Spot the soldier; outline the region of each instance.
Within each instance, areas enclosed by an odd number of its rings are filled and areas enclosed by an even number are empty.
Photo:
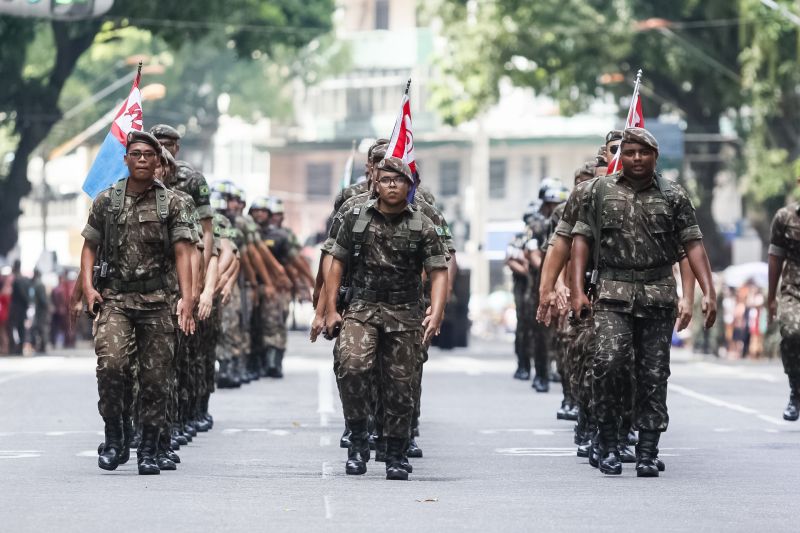
[[[325,321],[330,336],[341,326],[341,360],[338,370],[345,416],[352,433],[346,471],[350,475],[365,474],[369,453],[367,419],[370,412],[370,382],[373,371],[377,370],[380,383],[379,389],[385,412],[383,435],[387,442],[386,463],[387,479],[408,479],[408,472],[402,465],[408,444],[414,407],[414,377],[422,360],[422,345],[438,332],[443,315],[447,289],[447,267],[444,248],[431,220],[408,206],[407,195],[414,182],[410,170],[399,158],[387,158],[378,164],[377,187],[378,198],[350,210],[337,236],[331,268],[326,275],[327,313]],[[350,263],[352,282],[351,290],[352,300],[343,318],[335,309],[345,263]],[[420,278],[424,268],[432,282],[431,312],[426,316],[420,303],[422,298]]]
[[[640,432],[636,453],[636,469],[638,477],[655,477],[660,474],[657,462],[659,436],[668,426],[666,399],[672,329],[677,313],[676,286],[671,266],[679,260],[682,246],[704,293],[703,306],[706,327],[712,326],[716,316],[716,298],[707,257],[692,205],[685,191],[678,185],[665,180],[655,172],[659,144],[646,129],[629,127],[623,134],[621,153],[622,171],[597,180],[593,187],[582,189],[580,214],[573,230],[572,259],[570,270],[572,312],[577,316],[593,313],[597,343],[597,349],[593,367],[595,410],[599,428],[600,470],[605,474],[621,474],[621,463],[618,449],[619,423],[625,398],[620,398],[619,383],[626,378],[627,365],[633,362],[635,381],[634,423]],[[590,243],[595,245],[597,277],[596,300],[593,307],[584,290]]]
[[[140,417],[143,426],[141,443],[137,452],[140,474],[156,474],[160,472],[155,459],[160,431],[164,424],[168,398],[165,387],[174,348],[174,332],[165,273],[171,261],[175,261],[182,299],[178,309],[178,325],[186,334],[195,331],[190,305],[183,305],[191,300],[191,228],[188,215],[182,210],[177,196],[153,178],[161,146],[151,134],[133,131],[128,135],[125,158],[130,176],[100,194],[93,203],[87,224],[82,233],[85,239],[81,255],[82,283],[87,308],[95,317],[95,351],[97,355],[98,407],[105,424],[105,444],[97,463],[102,469],[115,470],[124,457],[122,416],[128,359],[133,353],[139,361]],[[101,248],[97,287],[92,285],[92,274],[98,258],[97,247]]]
[[[531,340],[526,337],[529,330],[529,323],[532,318],[526,314],[527,305],[526,300],[529,296],[530,289],[529,264],[524,251],[526,238],[524,232],[516,235],[507,248],[505,264],[511,269],[516,318],[515,337],[515,353],[517,357],[517,369],[514,374],[514,379],[526,380],[530,379],[530,358],[528,352],[528,346]],[[538,211],[538,207],[535,202],[531,202],[524,213],[522,219],[527,227]]]
[[[779,310],[781,340],[780,349],[783,366],[789,380],[790,392],[789,401],[783,413],[783,418],[788,421],[797,421],[800,411],[800,206],[794,203],[779,210],[772,220],[768,262],[768,269],[769,282],[767,304],[770,323],[774,320]],[[780,304],[778,305],[777,294],[780,281]]]

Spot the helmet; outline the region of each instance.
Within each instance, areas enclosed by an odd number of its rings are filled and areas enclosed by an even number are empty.
[[[250,211],[255,210],[265,210],[270,211],[270,203],[268,197],[258,197],[251,201],[249,209]]]
[[[283,214],[285,211],[284,204],[282,199],[274,196],[269,197],[269,204],[268,210],[273,214]]]
[[[550,188],[559,187],[561,184],[559,180],[554,178],[547,177],[542,179],[539,190],[538,196],[539,200],[543,200],[545,192]]]
[[[548,188],[544,193],[542,200],[546,203],[561,203],[567,200],[569,196],[569,190],[561,184],[553,187]]]
[[[236,195],[236,186],[233,182],[226,180],[222,181],[217,181],[212,183],[211,188],[212,192],[218,193],[226,198],[235,197]]]
[[[217,211],[227,211],[227,201],[223,194],[215,191],[210,196],[209,202],[211,208]]]
[[[539,210],[541,205],[541,201],[535,200],[537,201],[530,201],[523,214],[523,222],[528,222],[531,218],[536,216]]]

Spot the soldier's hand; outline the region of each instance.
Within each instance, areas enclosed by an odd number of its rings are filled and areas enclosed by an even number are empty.
[[[68,323],[69,331],[75,331],[76,325],[79,318],[83,310],[83,306],[82,301],[78,300],[70,302],[68,314]]]
[[[693,315],[692,303],[683,298],[681,298],[678,303],[678,316],[675,325],[675,329],[680,332],[688,327]]]
[[[582,319],[590,317],[592,313],[591,303],[585,293],[577,291],[571,295],[571,309],[575,317],[579,317]]]
[[[710,329],[714,325],[716,318],[717,313],[717,309],[716,300],[704,294],[702,301],[702,310],[705,317],[704,326],[705,329]]]
[[[220,292],[222,305],[226,305],[230,302],[231,296],[231,291],[229,287],[228,286],[224,286]]]
[[[441,324],[444,316],[434,316],[433,314],[429,314],[423,319],[422,325],[424,329],[423,340],[423,344],[427,344],[434,336],[438,336],[440,334]]]
[[[570,291],[569,287],[563,284],[559,283],[556,287],[555,293],[556,299],[556,306],[560,312],[568,311],[569,306],[570,298]]]
[[[777,299],[772,299],[767,302],[767,310],[768,314],[767,315],[768,325],[772,324],[777,316]]]
[[[92,287],[91,287],[84,293],[87,308],[87,312],[93,317],[95,316],[99,307],[103,302],[102,295]]]
[[[293,283],[287,275],[283,274],[283,275],[277,277],[277,281],[276,282],[281,289],[285,291],[291,291],[293,287]]]
[[[263,295],[269,300],[274,300],[276,296],[276,290],[274,285],[265,285],[263,288]]]
[[[310,333],[310,339],[312,343],[316,341],[318,337],[322,332],[325,327],[325,317],[319,314],[315,313],[314,317],[312,321]]]
[[[178,324],[180,329],[187,335],[192,335],[195,331],[195,322],[192,313],[192,308],[184,303],[182,298],[177,303]]]
[[[550,291],[540,295],[539,303],[536,314],[536,320],[546,326],[550,325],[552,316],[552,312],[556,305],[556,295],[554,291]]]
[[[327,314],[325,318],[325,328],[327,333],[329,337],[334,338],[334,330],[341,327],[343,321],[341,316],[338,312],[334,311]]]
[[[204,291],[200,295],[199,299],[198,308],[198,318],[201,320],[206,320],[210,316],[213,304],[213,298],[212,294],[208,291]]]

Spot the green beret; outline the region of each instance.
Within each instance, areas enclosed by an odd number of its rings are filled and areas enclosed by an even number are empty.
[[[150,128],[149,132],[157,138],[167,138],[175,140],[180,140],[181,136],[178,131],[174,127],[164,124],[159,124]]]
[[[655,137],[647,130],[643,128],[637,128],[627,128],[623,134],[622,143],[636,143],[647,146],[658,152],[659,150],[658,143]]]
[[[144,143],[153,147],[157,154],[161,154],[161,146],[158,140],[152,134],[142,131],[132,130],[128,133],[126,145],[126,151],[133,143]]]

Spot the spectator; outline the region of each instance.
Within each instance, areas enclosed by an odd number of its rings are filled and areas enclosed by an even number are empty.
[[[8,322],[12,290],[12,285],[13,277],[9,274],[0,276],[0,354],[7,354],[9,350],[9,337],[7,331]]]
[[[75,336],[68,324],[69,300],[74,282],[69,279],[66,271],[59,274],[58,286],[54,287],[51,293],[52,316],[51,327],[51,342],[54,347],[61,345],[65,348],[70,348],[75,346]]]
[[[47,349],[48,329],[50,317],[49,304],[46,289],[41,279],[41,273],[37,268],[34,272],[32,283],[32,290],[34,309],[34,316],[31,331],[31,337],[30,341],[34,349],[38,353],[46,353]]]
[[[9,340],[9,353],[16,355],[22,355],[23,351],[23,347],[26,339],[25,330],[25,321],[30,300],[29,290],[31,285],[30,280],[22,275],[20,270],[21,266],[20,261],[16,260],[13,265],[11,277],[12,277],[12,288],[7,329]]]

